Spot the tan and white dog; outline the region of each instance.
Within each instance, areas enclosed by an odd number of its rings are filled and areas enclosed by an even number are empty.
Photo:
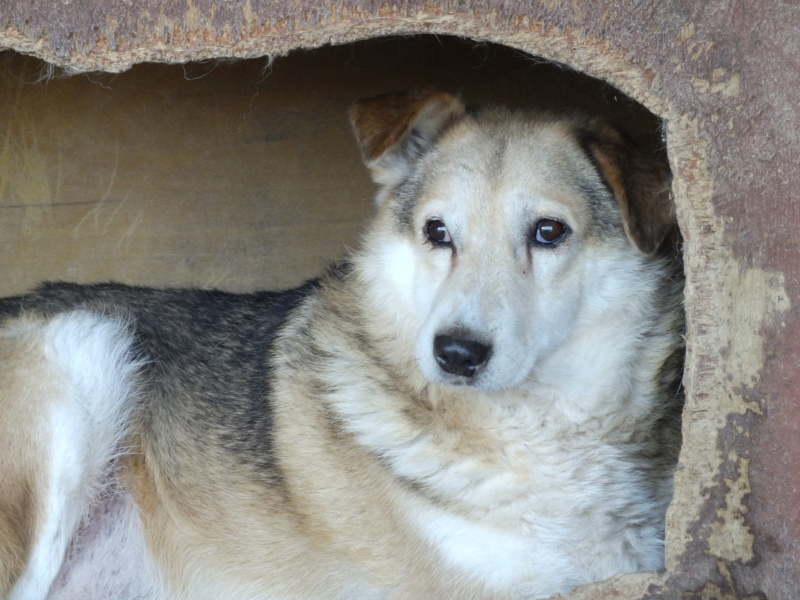
[[[319,279],[291,292],[236,295],[216,291],[139,289],[118,285],[47,284],[32,294],[0,301],[0,597],[13,599],[242,600],[253,599],[536,599],[619,573],[662,568],[664,523],[679,442],[682,313],[680,268],[658,249],[673,230],[667,168],[656,159],[640,156],[614,131],[596,121],[495,108],[469,111],[446,93],[381,96],[358,104],[351,115],[356,133],[379,190],[377,215],[360,249]]]

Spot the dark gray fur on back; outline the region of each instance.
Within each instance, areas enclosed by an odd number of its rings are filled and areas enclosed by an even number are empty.
[[[316,288],[316,282],[312,282],[292,291],[236,294],[210,290],[149,289],[110,283],[91,285],[47,283],[33,294],[0,300],[0,316],[6,318],[24,313],[47,316],[73,310],[84,310],[122,318],[132,329],[136,342],[136,351],[144,363],[140,379],[147,405],[142,407],[141,418],[167,423],[183,434],[174,436],[170,444],[187,443],[194,451],[210,443],[230,450],[236,461],[249,461],[259,474],[275,482],[281,476],[274,462],[271,444],[272,411],[269,402],[270,384],[270,355],[276,332],[293,309]]]

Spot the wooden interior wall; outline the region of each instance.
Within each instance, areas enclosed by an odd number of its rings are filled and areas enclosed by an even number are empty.
[[[0,294],[20,293],[43,280],[63,279],[82,282],[113,280],[142,285],[219,287],[233,291],[292,287],[315,275],[357,241],[364,222],[372,213],[373,188],[350,131],[347,110],[356,99],[399,89],[438,88],[461,94],[467,102],[497,102],[604,113],[650,146],[660,143],[659,119],[606,84],[500,46],[470,42],[451,37],[420,36],[415,38],[395,37],[294,53],[286,57],[230,62],[213,60],[183,65],[141,64],[122,74],[96,73],[43,79],[44,63],[9,51],[0,57],[0,272]]]

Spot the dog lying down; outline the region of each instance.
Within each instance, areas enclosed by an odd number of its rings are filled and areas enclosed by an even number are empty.
[[[377,214],[359,249],[318,279],[290,292],[235,295],[217,291],[140,289],[117,285],[47,284],[31,294],[0,302],[0,596],[14,600],[59,599],[197,600],[296,599],[533,599],[622,573],[662,568],[665,515],[679,443],[682,340],[681,281],[678,260],[661,250],[674,231],[666,166],[635,151],[620,135],[599,121],[493,108],[468,111],[449,94],[389,95],[360,102],[350,115],[367,164],[378,184]]]

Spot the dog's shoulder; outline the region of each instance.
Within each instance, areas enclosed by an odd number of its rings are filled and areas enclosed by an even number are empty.
[[[16,319],[52,320],[59,315],[78,312],[116,320],[131,334],[136,358],[141,364],[138,379],[145,396],[160,400],[147,403],[148,409],[140,414],[151,421],[181,415],[180,422],[187,427],[208,427],[210,423],[229,432],[246,432],[248,423],[257,418],[268,421],[268,400],[270,393],[270,358],[277,333],[293,310],[317,290],[318,282],[311,281],[295,289],[281,292],[267,291],[241,294],[201,289],[164,289],[129,286],[116,283],[84,285],[59,282],[43,284],[32,293],[0,300],[0,321],[9,324]]]

